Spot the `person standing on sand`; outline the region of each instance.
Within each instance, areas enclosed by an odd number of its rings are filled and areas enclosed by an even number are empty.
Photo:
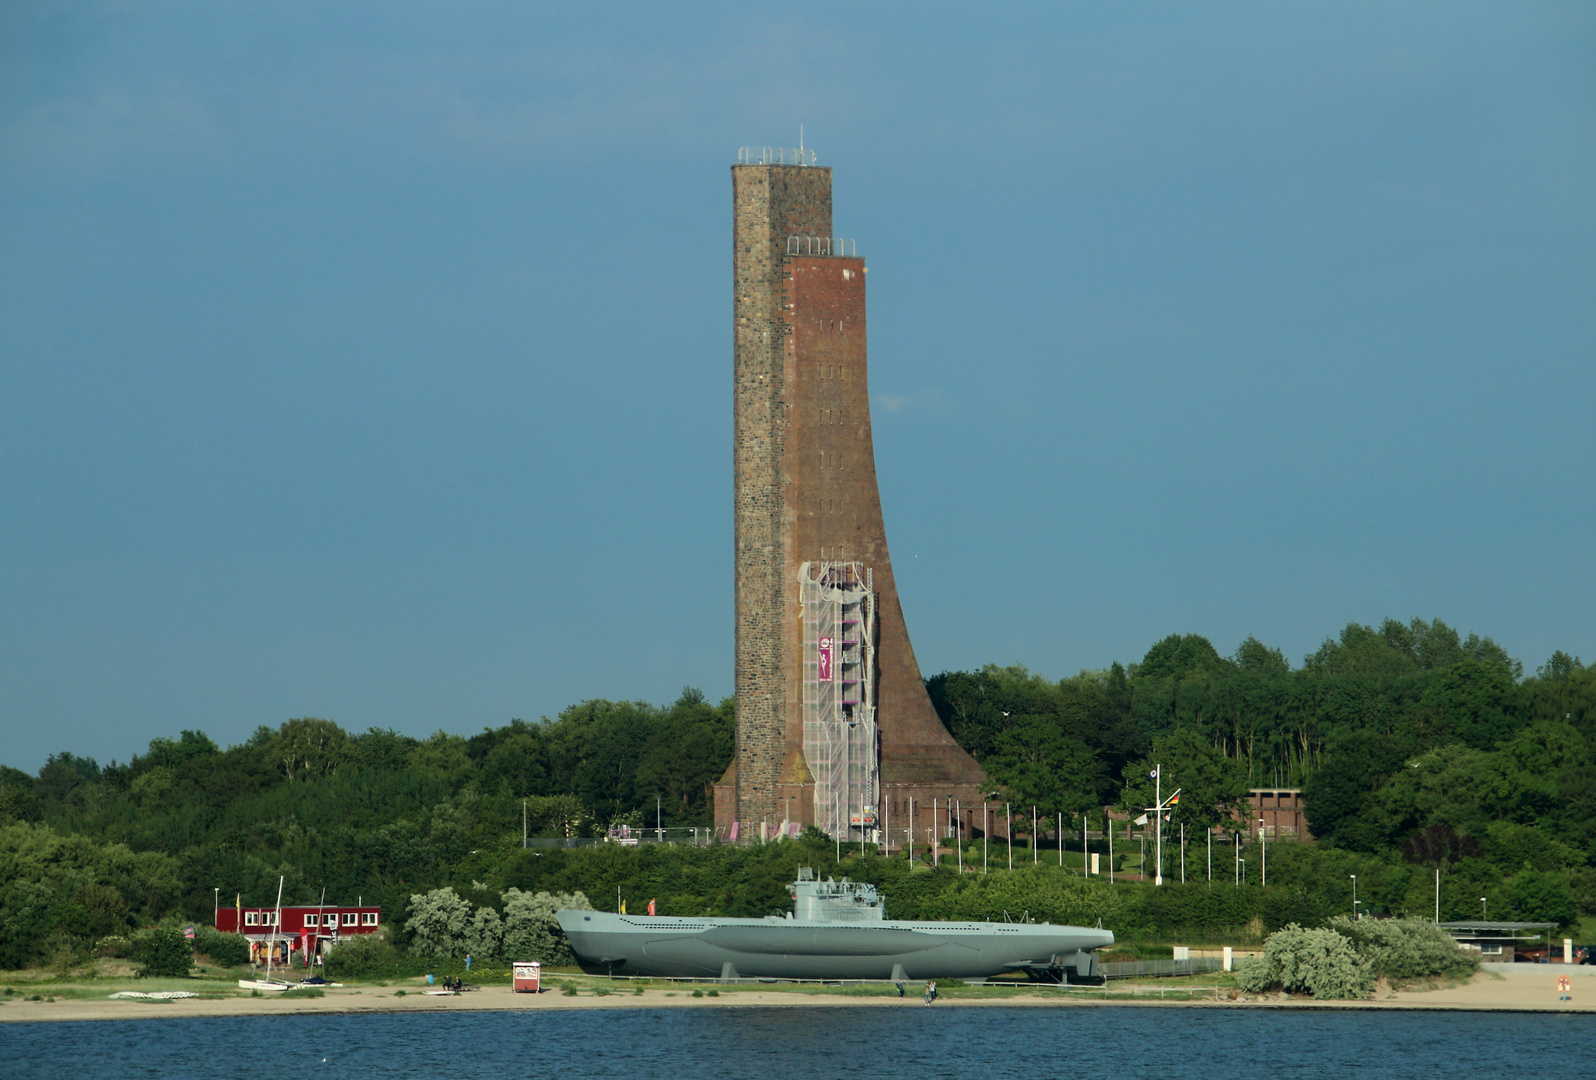
[[[905,997],[905,987],[904,980],[900,978],[896,982],[897,995],[900,999]]]
[[[472,965],[472,957],[468,952],[464,959],[466,972],[469,973]]]

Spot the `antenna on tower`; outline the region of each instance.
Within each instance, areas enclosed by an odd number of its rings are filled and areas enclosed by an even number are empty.
[[[800,129],[800,134],[799,161],[801,165],[804,160],[804,156],[803,152],[804,146],[804,126],[801,122]]]

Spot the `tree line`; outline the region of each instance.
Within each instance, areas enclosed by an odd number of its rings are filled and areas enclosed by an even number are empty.
[[[1371,909],[1423,914],[1433,902],[1433,872],[1443,870],[1443,914],[1467,915],[1475,897],[1495,894],[1491,911],[1570,923],[1596,910],[1593,851],[1596,672],[1560,651],[1530,677],[1493,640],[1420,619],[1349,626],[1298,665],[1251,637],[1226,657],[1200,635],[1170,635],[1135,662],[1052,681],[1015,666],[937,674],[926,683],[947,729],[983,766],[1002,797],[1051,815],[1147,807],[1153,765],[1184,794],[1173,816],[1194,831],[1236,827],[1251,787],[1303,787],[1317,844],[1272,853],[1268,894],[1194,886],[1132,900],[1098,892],[1099,916],[1130,934],[1277,926],[1343,910],[1348,875],[1357,873]],[[523,852],[519,835],[595,836],[618,824],[707,825],[713,821],[712,787],[734,754],[734,705],[689,689],[670,705],[594,700],[571,706],[554,718],[416,740],[379,727],[355,734],[326,719],[296,718],[225,749],[197,730],[157,739],[124,764],[56,753],[34,774],[0,765],[0,967],[62,956],[159,921],[208,919],[215,902],[269,903],[282,874],[287,902],[314,902],[320,895],[381,904],[397,926],[415,896],[445,888],[502,913],[508,889],[602,897],[635,887],[669,894],[655,861],[666,859],[672,876],[701,883],[670,902],[687,914],[740,914],[784,896],[788,857],[689,848],[674,852]],[[998,883],[903,875],[883,861],[864,859],[902,911],[974,917]],[[933,883],[950,898],[933,904],[921,893]]]

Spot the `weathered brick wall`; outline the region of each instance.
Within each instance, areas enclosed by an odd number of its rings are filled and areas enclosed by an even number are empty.
[[[886,536],[875,469],[869,395],[865,266],[862,258],[794,257],[788,260],[791,332],[786,359],[787,428],[785,446],[788,580],[793,582],[802,561],[821,559],[855,560],[872,569],[877,600],[877,706],[883,784],[929,784],[932,791],[954,785],[979,786],[985,779],[978,765],[952,740],[936,715],[921,677],[902,613]],[[801,744],[801,699],[789,692],[788,738]],[[796,584],[788,590],[796,606]]]
[[[760,821],[813,821],[812,782],[802,755],[801,625],[796,572],[805,560],[855,560],[872,569],[878,601],[878,702],[883,784],[896,785],[897,796],[947,794],[974,803],[985,780],[979,766],[947,735],[926,693],[900,609],[881,512],[870,422],[866,338],[865,267],[862,259],[785,255],[788,235],[831,235],[831,175],[829,169],[789,166],[734,166],[734,413],[737,750],[733,765],[716,789],[717,825],[740,819],[744,836],[757,836]]]
[[[783,531],[785,495],[781,464],[787,433],[783,359],[789,327],[786,310],[786,238],[791,235],[831,235],[831,170],[796,166],[734,166],[734,471],[737,745],[734,765],[735,817],[746,823],[779,818],[777,787],[787,755],[786,711],[789,677]]]

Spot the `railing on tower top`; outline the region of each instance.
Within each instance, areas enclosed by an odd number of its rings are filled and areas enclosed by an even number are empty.
[[[787,255],[832,256],[857,258],[857,248],[855,240],[843,238],[804,236],[794,235],[787,238]]]
[[[806,148],[756,147],[742,147],[738,153],[738,165],[783,165],[810,166],[816,163],[815,151]]]

